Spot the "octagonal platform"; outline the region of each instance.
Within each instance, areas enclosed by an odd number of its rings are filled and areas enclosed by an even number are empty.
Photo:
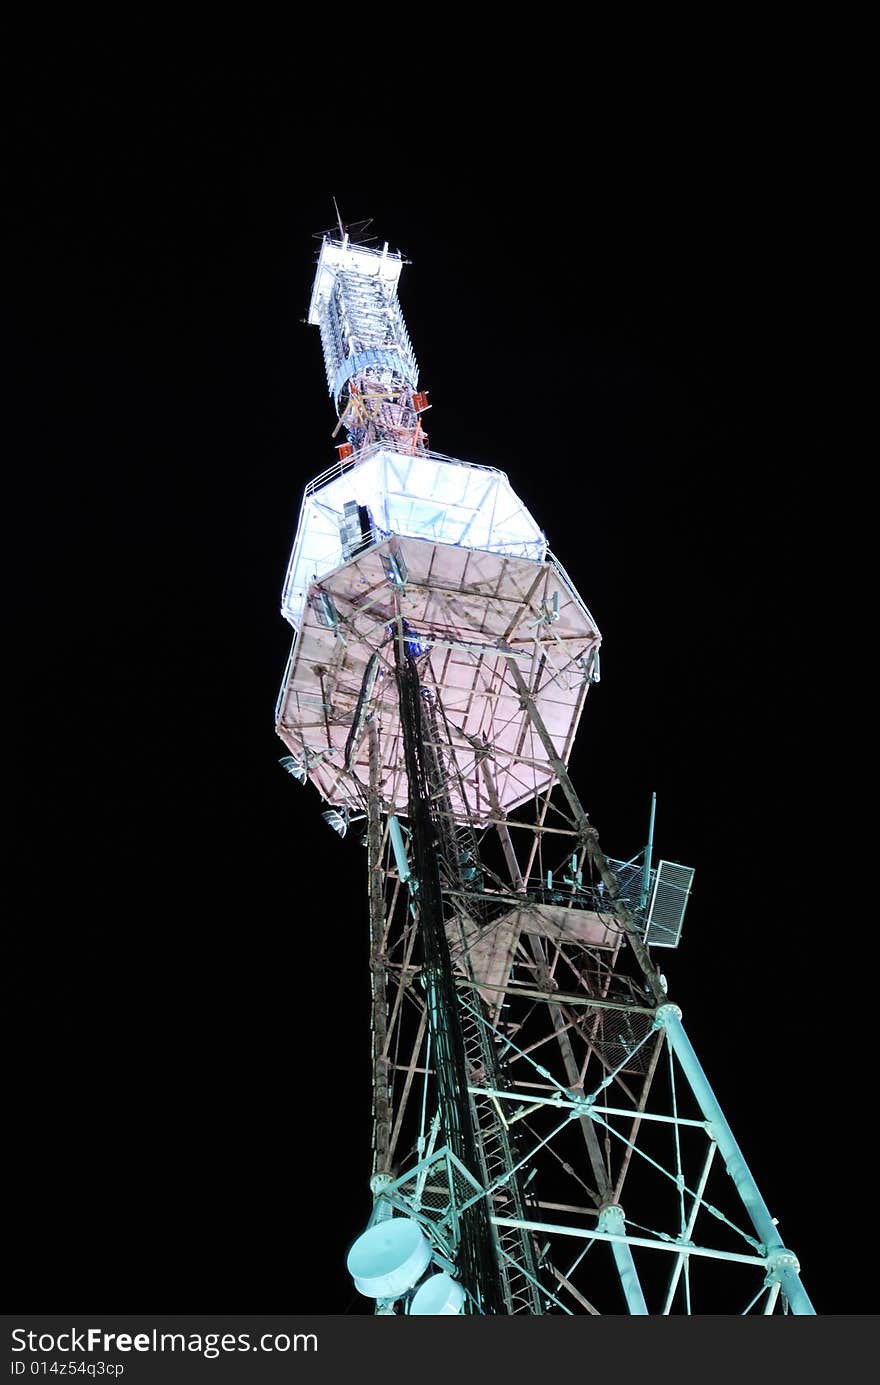
[[[597,679],[600,635],[594,620],[559,565],[549,553],[539,560],[395,534],[346,561],[308,586],[275,718],[278,734],[324,799],[333,806],[363,809],[369,780],[367,718],[373,716],[379,733],[382,810],[406,815],[407,789],[391,640],[403,638],[401,616],[415,644],[422,685],[432,693],[439,748],[450,768],[449,792],[455,816],[483,824],[534,797],[553,782],[553,771],[510,675],[509,662],[515,659],[562,760],[567,763],[589,684]]]

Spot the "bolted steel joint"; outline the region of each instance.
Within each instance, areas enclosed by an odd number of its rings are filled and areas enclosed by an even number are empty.
[[[607,1203],[600,1208],[599,1225],[603,1227],[612,1224],[623,1227],[625,1223],[625,1216],[623,1208],[619,1204],[613,1203]]]
[[[776,1278],[781,1270],[790,1270],[796,1273],[800,1272],[800,1264],[796,1256],[785,1248],[777,1248],[770,1252],[767,1258],[767,1269],[768,1277]]]
[[[657,1008],[655,1013],[654,1028],[666,1027],[667,1023],[670,1019],[676,1019],[680,1021],[682,1018],[682,1011],[679,1006],[671,1002],[666,1002]]]

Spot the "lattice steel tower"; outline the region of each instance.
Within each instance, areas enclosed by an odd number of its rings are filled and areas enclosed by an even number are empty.
[[[428,405],[396,294],[402,257],[353,243],[343,229],[322,243],[307,321],[320,327],[329,389],[346,436],[337,463],[306,487],[281,607],[296,633],[276,713],[277,732],[290,752],[281,762],[301,783],[311,782],[327,805],[323,816],[343,837],[352,821],[366,846],[373,1073],[372,1217],[350,1248],[347,1265],[359,1291],[383,1313],[813,1313],[794,1255],[785,1247],[695,1054],[655,960],[657,949],[677,947],[694,871],[673,861],[652,861],[653,805],[646,845],[627,861],[607,859],[567,771],[586,694],[599,677],[600,633],[590,611],[502,472],[432,453],[421,424]]]

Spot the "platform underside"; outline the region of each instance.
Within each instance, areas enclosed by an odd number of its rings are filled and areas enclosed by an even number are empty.
[[[407,788],[398,710],[393,640],[403,638],[400,616],[423,651],[418,660],[423,688],[430,694],[439,750],[457,767],[450,788],[453,813],[481,824],[535,797],[555,776],[510,675],[509,661],[515,658],[562,762],[567,762],[590,681],[595,679],[600,634],[589,612],[551,557],[541,562],[411,538],[394,537],[340,567],[311,587],[278,704],[277,732],[327,803],[357,810],[366,802],[368,783],[366,721],[372,715],[379,731],[380,789],[384,811],[407,812]]]
[[[611,917],[593,911],[569,907],[556,907],[531,901],[507,912],[487,926],[481,927],[461,913],[447,928],[451,959],[454,966],[477,987],[493,1025],[498,1023],[507,1002],[506,989],[511,976],[515,955],[523,934],[536,936],[555,946],[568,944],[611,950],[617,945],[619,932]]]

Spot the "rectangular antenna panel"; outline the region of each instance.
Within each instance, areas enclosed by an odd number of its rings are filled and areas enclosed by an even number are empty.
[[[680,939],[684,915],[695,869],[679,864],[661,860],[658,864],[650,903],[644,940],[648,946],[677,947]]]

